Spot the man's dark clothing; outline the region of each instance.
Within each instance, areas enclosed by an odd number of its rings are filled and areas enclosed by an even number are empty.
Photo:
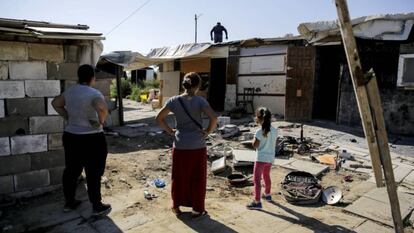
[[[221,43],[223,40],[222,35],[223,31],[225,32],[226,36],[227,39],[227,31],[225,27],[221,25],[217,25],[215,26],[214,26],[210,33],[212,39],[213,37],[213,32],[214,34],[214,43]]]
[[[78,179],[82,172],[83,168],[85,168],[86,178],[87,183],[89,200],[95,206],[101,204],[101,194],[100,190],[101,186],[101,177],[103,174],[105,169],[107,153],[107,146],[104,133],[86,134],[81,135],[64,132],[62,139],[65,153],[65,169],[63,175],[63,189],[66,202],[70,203],[75,200],[75,196]]]

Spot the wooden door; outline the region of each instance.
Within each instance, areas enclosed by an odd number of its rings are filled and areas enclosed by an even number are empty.
[[[313,91],[314,84],[315,62],[315,48],[312,46],[293,46],[288,48],[287,61],[286,100],[285,119],[288,120],[310,120],[312,117]]]

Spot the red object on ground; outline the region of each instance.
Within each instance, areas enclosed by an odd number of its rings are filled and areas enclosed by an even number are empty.
[[[173,161],[172,166],[172,186],[171,193],[173,204],[173,208],[177,208],[181,206],[192,207],[194,211],[203,212],[205,209],[206,182],[207,170],[207,149],[205,148],[193,150],[182,150],[173,148],[172,153],[172,157]]]

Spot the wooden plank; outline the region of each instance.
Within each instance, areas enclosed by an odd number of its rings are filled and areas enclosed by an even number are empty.
[[[119,118],[119,122],[121,126],[124,125],[123,105],[122,93],[121,88],[121,78],[123,73],[123,69],[121,66],[117,66],[117,73],[116,78],[117,90],[118,104],[119,112],[118,110]]]
[[[354,88],[356,93],[358,106],[360,113],[373,165],[377,186],[382,185],[381,171],[380,169],[382,164],[385,176],[388,195],[390,202],[395,232],[400,233],[404,233],[398,196],[397,193],[391,159],[388,145],[388,141],[377,82],[375,77],[371,77],[370,81],[363,75],[355,39],[347,5],[345,0],[335,0],[342,37],[346,53],[352,80]]]

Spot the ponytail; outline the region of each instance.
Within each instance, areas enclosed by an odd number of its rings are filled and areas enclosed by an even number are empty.
[[[263,136],[266,137],[268,136],[266,135],[270,132],[271,124],[271,113],[268,108],[262,107],[260,108],[258,108],[256,112],[256,117],[260,120],[261,126],[263,132]]]

